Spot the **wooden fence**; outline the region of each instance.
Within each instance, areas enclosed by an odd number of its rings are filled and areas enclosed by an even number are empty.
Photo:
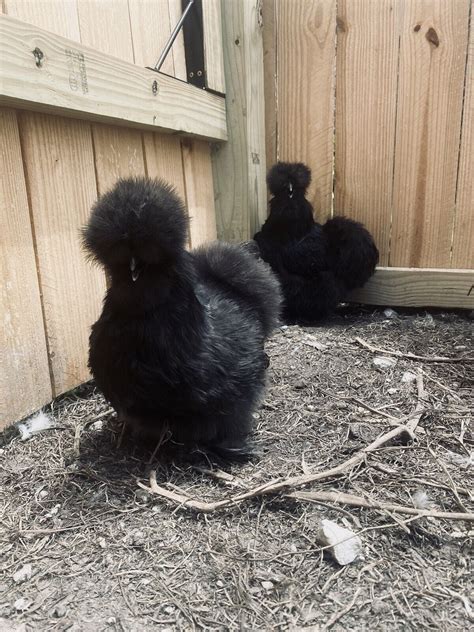
[[[79,229],[85,222],[93,201],[121,176],[138,175],[160,176],[172,182],[186,201],[190,218],[191,246],[216,238],[211,152],[209,142],[195,137],[222,140],[226,135],[224,99],[183,83],[187,76],[182,33],[161,70],[172,78],[144,69],[155,64],[173,27],[181,13],[181,0],[4,0],[0,28],[2,103],[11,107],[0,107],[1,199],[0,307],[3,323],[0,333],[0,427],[35,410],[54,397],[89,379],[87,353],[90,325],[97,318],[105,288],[104,274],[86,262],[80,247]],[[213,25],[213,46],[205,46],[211,87],[223,92],[221,30]],[[204,11],[204,22],[220,23],[219,4],[210,0]],[[150,104],[155,76],[159,85],[157,101]],[[175,134],[156,133],[157,127]]]
[[[357,298],[369,302],[474,308],[474,118],[474,29],[470,24],[474,2],[465,0],[263,0],[267,165],[279,160],[302,160],[312,167],[313,179],[310,196],[320,220],[341,213],[364,222],[375,236],[380,252],[382,270]]]

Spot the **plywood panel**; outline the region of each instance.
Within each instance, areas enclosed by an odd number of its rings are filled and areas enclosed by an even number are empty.
[[[186,201],[190,219],[190,239],[192,248],[216,239],[216,223],[214,203],[214,196],[210,150],[209,144],[203,141],[191,142],[183,139],[182,145],[186,195]]]
[[[394,198],[390,264],[394,266],[435,267],[449,267],[454,211],[464,78],[469,20],[469,0],[450,2],[443,0],[412,0],[402,4],[396,144],[394,179]]]
[[[221,93],[225,93],[225,84],[223,54],[222,19],[221,12],[221,0],[205,0],[202,5],[203,17],[204,43],[204,54],[206,74],[206,83],[207,87]],[[227,9],[224,4],[224,11]]]
[[[382,305],[416,307],[433,307],[474,309],[474,270],[460,270],[401,268],[392,268],[384,267],[377,269],[375,274],[362,289],[353,292],[349,298],[350,301],[376,305]]]
[[[0,109],[0,155],[2,168],[0,172],[0,231],[2,242],[0,254],[0,311],[2,322],[0,329],[0,429],[10,422],[21,418],[37,409],[50,400],[52,394],[39,288],[27,195],[16,115],[14,111]]]
[[[166,0],[159,2],[155,0],[128,0],[135,63],[140,66],[147,67],[154,67],[169,38],[171,30],[170,25],[169,5]],[[174,70],[173,49],[168,55],[160,71],[167,74],[174,76]]]
[[[471,3],[471,21],[469,51],[466,71],[464,108],[463,112],[461,144],[460,150],[455,222],[453,238],[451,266],[455,268],[474,268],[474,22],[474,0]]]
[[[94,154],[98,193],[102,194],[113,186],[118,179],[124,177],[145,175],[145,169],[143,153],[142,135],[140,131],[104,125],[93,125]]]
[[[78,0],[78,11],[81,41],[84,44],[100,51],[130,62],[134,62],[128,4],[128,0]]]
[[[277,39],[278,111],[277,115],[278,145],[277,153],[280,160],[305,162],[312,168],[313,180],[309,196],[320,219],[330,215],[332,203],[332,184],[333,160],[335,59],[336,0],[314,0],[310,2],[296,2],[292,0],[280,0],[277,4]],[[379,2],[372,4],[378,10]]]
[[[380,252],[380,260],[382,264],[388,263],[392,197],[397,88],[397,74],[399,47],[397,11],[400,5],[389,0],[380,0],[376,2],[352,2],[348,0],[339,0],[338,5],[338,14],[335,162],[335,201],[334,214],[344,214],[363,222],[373,234]]]
[[[83,122],[23,112],[20,116],[20,129],[26,175],[29,187],[32,218],[34,227],[43,304],[53,382],[53,394],[57,395],[88,379],[87,360],[88,338],[90,326],[98,316],[105,287],[104,277],[101,271],[87,263],[80,246],[79,228],[86,222],[90,208],[96,197],[96,185],[90,127]]]
[[[4,12],[12,17],[16,18],[52,32],[80,42],[80,34],[76,0],[4,0]]]
[[[267,198],[265,180],[265,130],[264,111],[263,44],[260,4],[258,0],[226,4],[223,14],[224,58],[226,78],[226,94],[228,129],[228,143],[214,147],[213,166],[218,232],[219,238],[232,241],[250,239],[266,218],[266,206]]]
[[[163,179],[173,184],[181,198],[185,200],[186,198],[181,147],[181,140],[176,136],[155,134],[153,133],[144,133],[144,146],[147,175],[150,177]]]

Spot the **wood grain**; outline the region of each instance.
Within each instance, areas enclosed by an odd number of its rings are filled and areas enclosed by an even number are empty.
[[[80,40],[80,33],[77,9],[77,0],[4,0],[4,12],[10,16],[52,32],[79,42]]]
[[[213,168],[218,232],[219,238],[231,241],[245,240],[252,236],[266,218],[265,143],[263,62],[263,48],[262,25],[259,0],[254,0],[247,2],[234,2],[225,4],[223,19],[224,60],[226,79],[226,93],[228,128],[228,142],[213,149]]]
[[[183,165],[181,149],[181,142],[179,138],[175,136],[152,133],[144,133],[144,144],[146,168],[149,177],[160,178],[165,180],[173,184],[181,198],[185,200],[186,196],[184,180]]]
[[[135,64],[145,67],[154,67],[169,38],[171,30],[170,25],[169,5],[167,1],[145,0],[130,0],[128,1]],[[166,58],[159,72],[174,76],[173,48]]]
[[[443,0],[425,0],[418,2],[412,0],[402,4],[399,74],[393,213],[390,260],[390,265],[417,267],[449,267],[454,214],[458,156],[469,18],[469,0],[462,0],[447,3]]]
[[[86,222],[90,208],[96,197],[96,186],[90,128],[86,123],[31,113],[20,113],[20,126],[25,172],[29,187],[32,219],[35,234],[39,273],[53,382],[53,395],[57,395],[88,379],[87,358],[89,328],[99,314],[105,286],[103,273],[86,263],[80,244],[79,228]]]
[[[471,17],[470,38],[465,81],[465,92],[459,164],[458,181],[456,196],[456,212],[453,238],[451,266],[455,268],[474,268],[474,0],[471,0]]]
[[[98,191],[100,195],[112,187],[119,178],[145,175],[145,167],[143,153],[142,135],[140,131],[104,125],[92,125],[95,165]]]
[[[134,61],[128,4],[128,0],[78,0],[78,11],[81,40],[83,44],[102,52],[132,63]]]
[[[383,267],[378,269],[375,274],[362,289],[351,294],[349,301],[377,305],[401,306],[414,307],[433,307],[474,309],[474,270],[421,269],[411,268],[393,268]]]
[[[223,56],[223,38],[221,8],[221,0],[205,0],[202,5],[203,16],[204,46],[204,55],[206,75],[206,85],[207,87],[220,93],[225,93],[225,82]],[[224,11],[226,11],[226,5],[224,5]]]
[[[182,28],[172,47],[172,52],[174,67],[174,76],[184,81],[187,81],[187,76],[183,33]],[[171,32],[178,22],[182,14],[181,0],[168,0]]]
[[[336,0],[313,0],[309,2],[295,2],[291,0],[279,0],[277,4],[277,46],[278,106],[277,119],[278,141],[277,154],[280,161],[303,161],[311,167],[313,180],[308,194],[319,218],[323,219],[331,215],[332,201],[332,185],[334,142],[334,106],[336,26]]]
[[[186,194],[186,200],[190,221],[190,243],[192,248],[216,239],[216,219],[214,203],[214,196],[210,150],[209,144],[203,141],[193,141],[183,140],[182,145],[184,173]]]
[[[0,16],[0,77],[2,84],[0,103],[87,119],[124,125],[177,131],[187,134],[218,140],[226,140],[226,120],[224,99],[173,78],[144,69],[69,40],[6,16]],[[32,52],[37,48],[44,54],[40,66],[36,67],[35,58]]]
[[[389,257],[390,224],[392,209],[394,149],[396,117],[398,53],[399,44],[397,4],[389,0],[380,0],[376,2],[352,2],[348,0],[339,0],[338,5],[338,16],[336,112],[335,163],[335,215],[347,215],[364,223],[373,235],[379,249],[381,264],[387,264]]]
[[[266,165],[267,171],[277,160],[277,50],[276,37],[277,33],[276,14],[276,0],[263,0],[262,5],[263,31],[263,50],[264,72],[264,89],[266,144]]]
[[[20,419],[48,402],[52,394],[38,278],[36,268],[34,246],[16,115],[13,110],[0,109],[0,153],[2,168],[0,172],[0,233],[2,237],[2,248],[0,252],[0,312],[3,317],[0,332],[0,429],[10,422]]]

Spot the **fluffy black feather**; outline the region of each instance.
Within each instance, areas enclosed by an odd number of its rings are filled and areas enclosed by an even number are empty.
[[[159,436],[166,423],[175,441],[235,458],[244,451],[254,409],[263,393],[267,359],[262,345],[278,318],[281,298],[278,282],[267,266],[236,246],[215,243],[190,253],[184,250],[186,217],[182,203],[170,187],[162,182],[142,179],[121,181],[95,204],[89,223],[84,232],[84,242],[91,255],[106,267],[111,277],[111,284],[106,296],[102,314],[91,331],[89,364],[98,386],[120,415],[134,425],[138,432]]]
[[[284,298],[283,316],[287,322],[313,322],[328,316],[347,295],[349,291],[364,284],[373,273],[378,259],[378,251],[369,232],[359,223],[340,217],[330,220],[323,226],[315,222],[312,206],[305,197],[305,192],[310,180],[310,169],[301,163],[279,163],[270,169],[267,180],[273,196],[270,201],[270,213],[262,228],[254,237],[259,249],[260,255],[272,268],[280,280]],[[294,174],[299,174],[299,180]]]

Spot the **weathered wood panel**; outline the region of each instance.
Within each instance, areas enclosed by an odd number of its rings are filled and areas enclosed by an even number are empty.
[[[90,208],[96,197],[94,162],[89,125],[83,122],[31,113],[20,113],[20,128],[26,177],[30,193],[31,213],[35,237],[46,331],[48,342],[54,396],[65,391],[88,379],[87,358],[89,328],[98,315],[105,286],[103,273],[86,262],[80,244],[79,228],[86,222]]]
[[[2,168],[0,172],[0,230],[2,245],[0,253],[0,312],[3,320],[0,329],[0,429],[13,419],[19,419],[32,412],[50,400],[52,395],[38,277],[36,266],[33,237],[31,230],[27,191],[25,182],[16,115],[13,111],[0,109],[0,153]]]
[[[423,307],[433,307],[474,309],[474,270],[460,270],[404,268],[381,267],[377,270],[375,274],[362,289],[355,292],[350,296],[350,301],[376,305]]]
[[[394,177],[393,216],[391,238],[390,265],[417,267],[449,267],[454,215],[459,145],[469,19],[469,0],[450,2],[443,0],[410,1],[401,4],[400,54]]]
[[[132,63],[134,61],[129,11],[128,0],[78,0],[78,12],[81,42],[94,49]]]
[[[335,52],[336,42],[336,0],[315,0],[311,2],[295,2],[291,0],[280,0],[277,4],[277,74],[278,78],[277,93],[277,126],[278,132],[277,149],[278,159],[285,161],[303,161],[312,168],[312,184],[309,191],[309,197],[319,218],[323,219],[331,215],[333,180],[334,129]]]
[[[398,4],[388,0],[380,0],[376,2],[352,2],[348,0],[338,0],[338,15],[335,160],[335,201],[334,214],[349,216],[363,222],[373,234],[380,252],[380,262],[387,265],[389,257],[390,224],[392,211],[394,147],[396,119],[398,57],[399,51],[398,22]]]
[[[119,178],[134,176],[145,176],[145,169],[143,151],[142,133],[140,131],[103,125],[93,125],[93,132],[94,154],[98,193],[102,194],[112,187]]]
[[[245,2],[224,3],[223,20],[224,60],[226,79],[226,97],[229,139],[227,143],[214,148],[213,166],[218,234],[220,238],[233,241],[245,240],[252,236],[266,218],[265,150],[264,100],[262,25],[259,0]]]
[[[459,162],[458,182],[456,196],[456,212],[453,238],[451,266],[455,268],[465,267],[474,269],[474,0],[471,0],[471,22],[469,47],[465,83],[465,93],[462,123],[462,131]]]
[[[275,0],[263,0],[262,7],[263,31],[264,86],[265,119],[266,137],[266,169],[268,170],[277,160],[277,89],[278,85],[277,70],[277,56],[276,37],[277,33],[276,12]]]
[[[76,41],[80,41],[80,33],[77,9],[77,0],[4,0],[4,12],[10,16],[71,39]]]
[[[160,178],[165,180],[173,184],[181,198],[185,201],[186,197],[183,168],[183,163],[181,149],[181,142],[179,137],[168,135],[161,135],[153,133],[144,133],[144,146],[147,175],[151,177]]]
[[[205,0],[202,5],[203,13],[204,47],[204,57],[206,72],[206,83],[207,87],[221,93],[225,93],[225,83],[223,57],[222,53],[223,47],[222,19],[221,10],[221,0]],[[224,12],[230,9],[224,4]]]
[[[205,243],[216,239],[216,217],[214,203],[214,195],[212,175],[212,169],[209,144],[203,141],[190,142],[183,139],[182,147],[187,207],[190,219],[190,241],[193,248]]]

